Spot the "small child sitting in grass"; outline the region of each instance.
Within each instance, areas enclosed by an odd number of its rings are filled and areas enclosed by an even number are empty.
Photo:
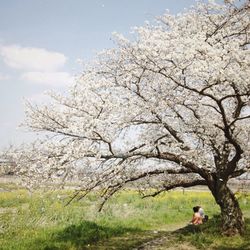
[[[191,221],[190,224],[197,225],[201,224],[203,223],[203,219],[200,213],[199,212],[199,207],[197,206],[195,207],[193,207],[193,209],[194,213]]]
[[[199,214],[201,215],[202,219],[202,221],[203,223],[208,221],[208,217],[209,216],[205,215],[203,208],[199,206],[197,206]]]

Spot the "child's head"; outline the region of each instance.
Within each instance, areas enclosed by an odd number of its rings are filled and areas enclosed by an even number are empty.
[[[195,213],[199,211],[199,206],[197,206],[193,207],[194,214]]]

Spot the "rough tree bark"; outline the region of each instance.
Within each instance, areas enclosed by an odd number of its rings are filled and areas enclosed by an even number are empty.
[[[236,197],[235,196],[231,189],[228,187],[227,182],[225,182],[221,179],[215,179],[212,188],[210,185],[209,187],[215,199],[216,203],[220,206],[221,212],[221,231],[222,231],[224,235],[226,235],[231,236],[229,235],[243,234],[245,230],[245,225],[243,215]]]

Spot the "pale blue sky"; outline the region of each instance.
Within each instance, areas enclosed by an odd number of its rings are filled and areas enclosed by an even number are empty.
[[[57,89],[61,91],[66,88],[64,83],[71,81],[73,75],[80,73],[80,66],[76,63],[77,59],[91,60],[96,52],[114,46],[111,33],[115,31],[128,36],[132,26],[142,26],[146,20],[151,21],[157,16],[162,15],[168,8],[173,15],[185,9],[196,2],[192,0],[112,0],[0,0],[0,129],[0,148],[25,141],[31,136],[18,126],[24,119],[23,97],[32,100],[41,100],[41,94],[48,89]]]

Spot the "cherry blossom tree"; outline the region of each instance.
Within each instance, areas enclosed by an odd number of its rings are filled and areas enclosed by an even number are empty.
[[[222,6],[211,1],[207,3],[200,3],[183,14],[173,16],[168,13],[158,18],[154,24],[147,24],[143,27],[134,28],[135,38],[131,41],[115,33],[117,47],[101,53],[93,63],[85,66],[82,74],[66,95],[50,92],[53,102],[48,105],[39,106],[27,104],[27,116],[26,123],[31,130],[52,134],[28,147],[11,153],[20,175],[30,179],[29,185],[40,184],[46,179],[68,181],[78,175],[80,168],[83,174],[78,178],[79,186],[72,199],[79,199],[96,189],[100,190],[102,199],[101,207],[111,196],[128,184],[137,186],[144,197],[157,195],[165,191],[178,187],[189,187],[203,184],[208,187],[221,209],[222,231],[226,234],[244,233],[244,219],[236,197],[228,186],[229,179],[242,175],[250,170],[250,145],[249,140],[250,132],[250,55],[249,48],[250,8],[248,0],[240,5],[230,1]]]

